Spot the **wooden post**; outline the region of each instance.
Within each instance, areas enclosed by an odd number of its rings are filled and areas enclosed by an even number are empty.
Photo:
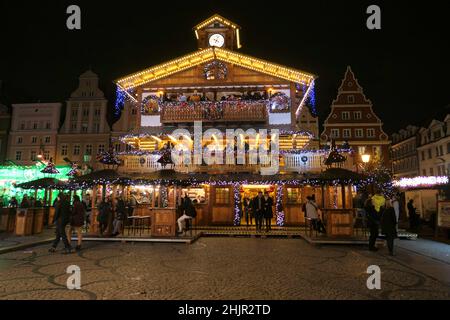
[[[49,192],[49,196],[48,201],[49,201],[48,205],[51,206],[52,206],[52,190],[50,187]]]
[[[345,188],[346,188],[345,184],[341,184],[341,188],[342,202],[342,208],[345,209],[346,205],[346,193]]]
[[[153,189],[152,195],[151,206],[153,208],[155,208],[155,203],[156,191],[156,187],[154,184]]]

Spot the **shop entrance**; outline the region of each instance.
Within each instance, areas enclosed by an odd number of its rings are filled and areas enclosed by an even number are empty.
[[[272,224],[271,222],[272,227],[276,225],[276,186],[272,185],[242,185],[240,188],[241,212],[240,226],[255,226],[256,224],[254,213],[252,209],[252,202],[255,197],[257,197],[259,191],[265,192],[269,192],[269,197],[271,197],[273,201],[272,212],[273,213]],[[246,203],[246,199],[251,200],[247,203],[249,204],[249,209]]]

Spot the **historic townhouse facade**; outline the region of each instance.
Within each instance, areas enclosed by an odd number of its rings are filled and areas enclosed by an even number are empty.
[[[390,168],[389,150],[390,142],[387,135],[383,130],[383,124],[381,120],[374,112],[372,102],[366,98],[362,88],[350,67],[347,67],[344,78],[338,91],[337,98],[332,102],[331,111],[324,123],[324,129],[321,135],[321,144],[329,143],[332,139],[338,146],[347,142],[357,153],[356,160],[361,161],[360,154],[370,154],[374,160],[380,161],[384,166]]]
[[[61,107],[61,103],[29,103],[27,104],[12,104],[12,110],[11,129],[9,133],[7,159],[19,165],[34,165],[36,161],[54,159],[56,154],[57,135],[59,126]]]
[[[438,120],[434,119],[429,125],[429,126],[420,130],[420,141],[421,145],[417,148],[419,159],[419,169],[420,175],[427,176],[438,176],[449,175],[450,169],[450,114],[447,114],[443,120]]]
[[[392,135],[391,157],[392,165],[392,170],[395,178],[410,177],[414,177],[419,175],[419,160],[417,148],[420,144],[420,136],[419,132],[422,128],[410,125],[405,128],[400,130]]]
[[[7,152],[8,138],[9,128],[10,130],[11,115],[9,111],[7,106],[0,103],[0,163],[2,163],[6,160]]]
[[[56,160],[56,164],[65,164],[67,159],[80,165],[86,164],[95,168],[97,164],[96,156],[109,148],[110,138],[110,128],[107,119],[107,101],[103,93],[99,88],[99,78],[95,73],[90,70],[79,76],[79,86],[71,95],[67,102],[65,118],[64,122],[58,134],[58,150]]]

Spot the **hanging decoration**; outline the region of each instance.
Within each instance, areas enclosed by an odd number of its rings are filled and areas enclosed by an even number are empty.
[[[115,153],[114,149],[112,144],[110,144],[109,149],[107,152],[104,152],[98,155],[97,157],[97,161],[107,166],[117,166],[121,164],[121,163],[116,154]]]
[[[285,222],[285,218],[284,209],[282,204],[283,194],[283,186],[282,184],[278,184],[277,186],[276,205],[276,222],[277,226],[284,226]]]
[[[227,78],[228,70],[226,64],[220,61],[216,60],[213,61],[205,65],[203,70],[205,79],[208,80],[222,80]]]
[[[116,88],[116,95],[115,108],[114,115],[117,119],[120,116],[121,112],[123,109],[127,96],[124,90],[122,90],[118,85]]]
[[[78,164],[74,163],[72,163],[72,165],[71,169],[67,174],[67,176],[74,177],[80,175],[80,172]]]
[[[48,162],[44,168],[44,169],[40,171],[45,174],[59,174],[59,171],[57,170],[52,158],[50,158]]]
[[[278,93],[273,94],[269,100],[270,112],[282,112],[289,111],[291,103],[290,99],[285,93],[281,92],[276,92]]]
[[[142,106],[141,111],[143,115],[154,115],[159,114],[161,106],[162,101],[160,100],[162,99],[155,95],[149,95],[144,98],[142,102]]]
[[[239,226],[241,222],[241,204],[240,187],[239,183],[235,183],[233,184],[234,200],[234,210],[235,208],[234,224],[235,226]]]

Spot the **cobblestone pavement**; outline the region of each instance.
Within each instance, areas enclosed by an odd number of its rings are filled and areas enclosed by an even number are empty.
[[[41,246],[0,255],[0,299],[450,299],[450,283],[427,274],[400,260],[406,253],[400,253],[394,258],[387,257],[382,249],[382,253],[372,253],[361,247],[312,246],[299,239],[212,238],[203,238],[191,245],[135,243],[86,243],[82,251],[71,255],[51,254],[47,252],[48,246]],[[366,270],[369,265],[380,265],[382,290],[368,290],[366,286],[367,275]],[[66,267],[73,264],[81,268],[81,290],[68,290],[65,285],[67,280]],[[443,263],[430,260],[421,264]],[[450,265],[444,264],[438,267],[448,268],[450,274]]]

